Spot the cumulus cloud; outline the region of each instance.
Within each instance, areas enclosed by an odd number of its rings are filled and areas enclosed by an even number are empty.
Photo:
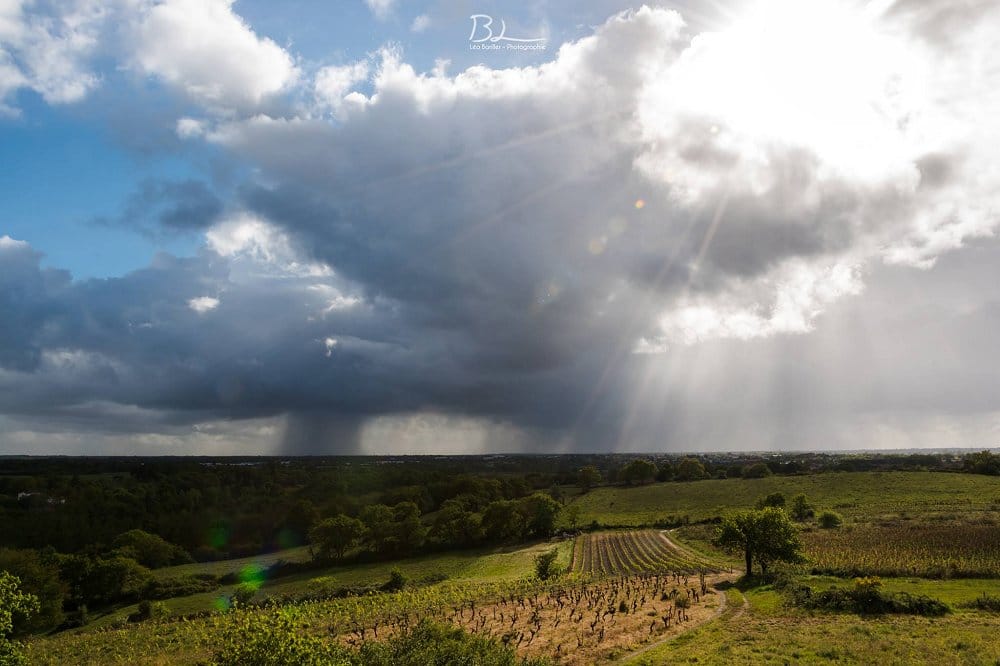
[[[137,189],[126,201],[120,214],[113,218],[97,218],[96,223],[131,228],[150,235],[202,231],[212,225],[221,214],[223,209],[222,202],[205,183],[196,180],[170,181],[148,179],[139,184]]]
[[[91,0],[73,0],[53,6],[48,13],[31,12],[32,3],[21,0],[8,0],[0,4],[0,112],[14,114],[17,110],[11,105],[13,93],[22,88],[34,90],[50,104],[64,104],[78,101],[99,84],[99,77],[90,70],[89,62],[98,44],[99,31],[107,14],[107,8]]]
[[[149,268],[114,281],[76,283],[41,268],[33,249],[8,242],[7,293],[33,293],[13,305],[15,326],[3,333],[0,381],[28,388],[3,394],[6,413],[29,413],[41,404],[128,404],[200,423],[212,418],[285,418],[280,443],[285,451],[365,450],[365,433],[426,427],[473,429],[493,447],[657,448],[656,435],[680,449],[697,437],[724,447],[740,426],[771,416],[749,447],[801,436],[833,405],[856,421],[830,444],[873,429],[860,412],[889,413],[928,398],[889,381],[897,405],[878,393],[883,379],[869,370],[856,386],[833,366],[818,385],[806,371],[816,364],[844,364],[863,334],[848,313],[850,303],[873,298],[869,275],[929,267],[996,229],[997,192],[995,74],[977,67],[990,27],[960,35],[926,34],[926,14],[899,5],[883,13],[836,4],[763,3],[716,31],[694,34],[673,10],[645,8],[617,15],[538,66],[418,72],[397,48],[382,48],[373,61],[321,68],[311,84],[317,108],[231,115],[177,124],[178,133],[224,150],[250,173],[232,211],[206,221],[204,251],[192,259],[161,257]],[[209,108],[249,108],[292,84],[298,75],[290,55],[255,34],[221,1],[183,12],[172,2],[155,6],[141,24],[171,44],[187,21],[210,20],[239,46],[219,68],[194,66],[220,57],[197,27],[172,50],[149,43],[150,72]],[[952,332],[993,320],[995,306],[981,302],[948,316]],[[889,377],[927,378],[890,353]],[[888,345],[908,327],[897,321],[871,343]],[[950,358],[955,383],[973,361]],[[998,411],[995,392],[987,392],[980,411]],[[937,339],[914,337],[913,354]],[[719,403],[733,418],[718,419]]]
[[[214,110],[253,109],[269,98],[287,89],[298,78],[298,71],[290,55],[271,39],[259,36],[232,10],[233,0],[167,0],[151,6],[140,18],[134,34],[134,59],[139,71],[154,76],[179,89],[196,101]]]

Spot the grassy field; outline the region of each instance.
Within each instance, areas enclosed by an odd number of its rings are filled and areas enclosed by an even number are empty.
[[[539,553],[552,548],[554,544],[544,542],[526,546],[480,550],[460,551],[428,555],[409,559],[320,569],[264,582],[257,594],[258,599],[276,596],[296,597],[315,592],[322,588],[333,590],[342,587],[383,583],[388,580],[391,570],[397,567],[409,581],[416,583],[435,580],[490,582],[523,578],[532,574],[534,557]],[[165,600],[161,602],[170,615],[186,615],[221,608],[236,588],[236,584],[223,586],[213,591]],[[85,631],[121,625],[139,606],[135,604],[117,609],[94,620]],[[564,541],[557,544],[560,554],[558,561],[564,568],[568,567],[572,551],[572,541]],[[255,557],[228,561],[241,563],[222,569],[237,571],[256,562]],[[223,565],[219,563],[184,565],[173,569]]]
[[[651,525],[668,517],[687,518],[692,521],[709,519],[733,509],[752,507],[758,498],[779,491],[789,498],[803,492],[819,509],[833,509],[851,520],[864,521],[913,516],[967,517],[974,513],[1000,514],[1000,477],[934,472],[845,472],[800,476],[747,479],[708,480],[682,483],[672,482],[633,487],[600,487],[572,501],[580,508],[579,524],[585,525],[593,521],[609,526],[634,526]]]
[[[966,610],[958,610],[942,618],[903,616],[864,617],[850,614],[806,612],[785,606],[779,594],[767,588],[746,592],[749,607],[744,607],[744,594],[735,589],[727,590],[729,607],[719,619],[664,643],[627,663],[633,666],[674,663],[731,664],[930,664],[1000,664],[1000,641],[996,640],[1000,619],[995,613]],[[967,597],[976,585],[972,582],[932,581],[912,582],[887,580],[886,589],[914,589],[953,602]]]
[[[165,567],[153,570],[153,575],[160,579],[198,575],[210,575],[220,577],[230,574],[237,574],[247,567],[256,567],[265,568],[279,561],[292,562],[304,562],[311,559],[308,546],[303,546],[255,556],[211,562],[205,562]]]

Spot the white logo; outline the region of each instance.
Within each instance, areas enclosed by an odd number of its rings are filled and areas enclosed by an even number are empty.
[[[502,48],[510,50],[545,50],[546,37],[534,38],[519,38],[506,36],[506,25],[504,19],[499,19],[500,27],[499,34],[493,30],[494,19],[490,15],[480,14],[470,15],[472,27],[469,37],[470,50],[498,50]]]

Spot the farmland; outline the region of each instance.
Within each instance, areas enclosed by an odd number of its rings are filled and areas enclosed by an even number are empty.
[[[692,575],[702,572],[717,572],[717,565],[679,546],[658,530],[629,530],[628,531],[585,534],[577,538],[573,552],[572,571],[587,575],[645,574],[650,573],[671,572]]]

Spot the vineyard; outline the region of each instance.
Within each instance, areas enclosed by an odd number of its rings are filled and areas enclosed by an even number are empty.
[[[618,575],[674,572],[688,574],[699,572],[719,571],[713,564],[693,553],[678,546],[658,530],[632,530],[618,532],[592,533],[579,536],[575,543],[571,567],[574,572],[593,575]]]
[[[31,664],[99,664],[202,663],[211,655],[221,636],[256,617],[265,624],[275,612],[291,613],[299,632],[352,647],[370,639],[382,640],[408,630],[424,618],[445,622],[479,635],[492,637],[517,649],[521,655],[547,657],[559,664],[590,664],[634,648],[641,643],[670,636],[711,617],[718,602],[710,580],[703,574],[689,577],[676,574],[645,574],[588,581],[547,584],[528,580],[476,585],[442,585],[388,594],[291,604],[280,607],[253,608],[185,621],[164,621],[77,634],[65,634],[55,639],[28,645]]]
[[[1000,577],[1000,526],[985,524],[942,523],[914,523],[883,526],[867,525],[838,530],[820,530],[803,534],[807,554],[815,572],[847,576],[867,575],[898,576],[985,578]]]

